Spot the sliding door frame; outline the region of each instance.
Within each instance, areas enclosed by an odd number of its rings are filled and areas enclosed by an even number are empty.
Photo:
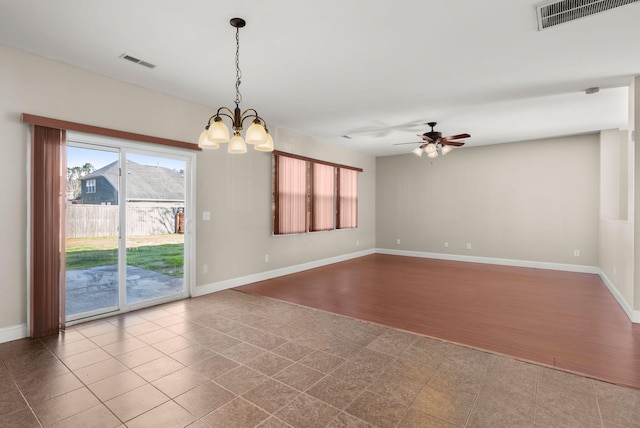
[[[118,201],[120,209],[119,220],[118,268],[120,289],[126,286],[126,189],[127,183],[126,164],[127,154],[136,154],[177,159],[185,162],[185,203],[184,262],[183,292],[173,296],[129,304],[126,303],[126,293],[119,292],[119,310],[72,320],[67,320],[67,325],[112,315],[185,298],[195,294],[196,263],[195,236],[195,216],[196,152],[192,150],[186,150],[182,148],[153,145],[108,136],[69,131],[67,135],[67,141],[73,146],[78,145],[112,150],[117,149],[122,172],[119,182],[119,196]]]

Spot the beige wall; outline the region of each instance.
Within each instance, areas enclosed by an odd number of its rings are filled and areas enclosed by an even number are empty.
[[[27,257],[27,126],[19,121],[22,112],[184,141],[195,141],[212,109],[34,56],[0,45],[0,138],[3,154],[0,158],[1,180],[5,183],[3,198],[5,202],[0,228],[3,244],[0,248],[0,332],[26,323]],[[200,153],[197,160],[196,202],[197,206],[197,286],[203,286],[214,282],[373,248],[375,232],[375,158],[345,150],[284,131],[275,130],[277,149],[361,167],[365,170],[360,176],[360,229],[284,237],[271,237],[271,155],[254,151],[235,157],[222,150]],[[212,221],[201,221],[203,209],[212,212]],[[209,273],[204,275],[201,268],[203,264],[209,264]],[[271,260],[268,264],[264,262],[264,254],[269,254]]]
[[[272,157],[256,152],[242,158],[215,151],[203,153],[198,160],[197,193],[197,212],[208,211],[212,212],[212,221],[198,223],[198,285],[208,285],[235,278],[375,248],[375,158],[339,148],[280,128],[275,134],[276,148],[282,151],[362,168],[363,172],[359,174],[359,227],[355,229],[281,236],[272,236],[271,216],[272,212]],[[201,267],[204,263],[209,265],[209,273],[203,275]],[[269,263],[265,263],[265,255],[269,255]]]
[[[410,154],[377,159],[377,218],[376,239],[378,248],[564,264],[598,266],[599,137],[595,134],[536,141],[473,147],[473,139],[468,139],[468,146],[432,160]],[[581,256],[575,258],[573,250],[580,250]],[[466,243],[471,243],[471,251],[466,248]]]
[[[600,235],[599,239],[600,267],[606,279],[617,291],[630,309],[633,302],[633,233],[631,180],[632,162],[632,146],[627,131],[613,130],[606,130],[601,132],[600,142],[601,160],[601,194],[600,217]]]

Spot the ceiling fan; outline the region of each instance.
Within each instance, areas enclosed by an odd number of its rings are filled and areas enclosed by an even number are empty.
[[[442,151],[442,155],[446,155],[451,151],[453,147],[459,147],[464,145],[465,141],[454,141],[465,138],[469,138],[470,134],[466,133],[443,137],[442,136],[441,132],[435,131],[434,128],[437,124],[436,122],[430,122],[426,124],[431,127],[431,131],[420,134],[417,135],[423,139],[424,143],[412,151],[416,155],[420,157],[423,153],[427,153],[427,157],[434,158],[438,156],[438,150]],[[410,143],[398,143],[394,145],[416,144],[414,141]]]
[[[355,129],[351,130],[341,137],[348,139],[363,137],[375,138],[384,137],[395,131],[404,132],[408,131],[413,132],[417,131],[428,123],[424,120],[417,120],[393,125],[388,125],[383,123],[379,123],[378,126],[373,126]]]

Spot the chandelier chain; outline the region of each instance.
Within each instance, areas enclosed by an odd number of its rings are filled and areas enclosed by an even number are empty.
[[[235,62],[236,68],[236,96],[235,103],[237,107],[242,101],[242,96],[239,89],[241,82],[241,77],[242,75],[239,62],[239,28],[236,28],[236,64]]]

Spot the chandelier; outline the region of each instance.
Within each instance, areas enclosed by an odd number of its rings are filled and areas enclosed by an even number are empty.
[[[237,18],[231,18],[230,23],[236,30],[236,92],[235,107],[233,111],[226,107],[220,107],[215,114],[210,117],[204,130],[199,137],[198,146],[204,149],[218,149],[222,143],[228,143],[228,153],[247,153],[247,144],[253,145],[255,150],[269,152],[274,150],[274,141],[269,133],[265,122],[254,109],[241,110],[239,106],[242,98],[239,88],[241,83],[241,72],[239,64],[239,29],[246,25],[245,19]],[[252,123],[247,130],[244,139],[241,135],[243,124],[248,119],[252,119]],[[233,133],[233,137],[230,137],[229,127],[223,122],[222,117],[231,118]]]

